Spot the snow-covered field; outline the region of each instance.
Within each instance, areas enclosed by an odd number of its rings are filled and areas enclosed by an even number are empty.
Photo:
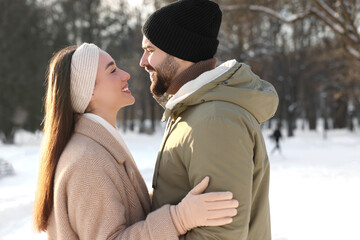
[[[270,197],[273,240],[360,240],[360,132],[351,133],[346,130],[329,131],[325,140],[320,132],[297,131],[294,138],[286,138],[281,141],[282,153],[269,154],[271,165],[271,188]],[[15,175],[0,179],[0,239],[8,240],[29,239],[46,239],[46,234],[35,234],[32,229],[31,216],[39,162],[39,147],[41,139],[41,134],[29,134],[25,132],[19,132],[16,137],[17,145],[5,145],[0,143],[0,157],[12,164],[15,170]],[[126,133],[124,137],[149,187],[151,183],[153,167],[162,135],[161,131],[154,135],[139,135],[132,133]],[[269,139],[270,132],[264,129],[264,135],[269,153],[275,144]]]

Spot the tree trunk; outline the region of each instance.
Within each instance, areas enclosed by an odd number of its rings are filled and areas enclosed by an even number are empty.
[[[288,129],[288,137],[292,137],[294,136],[295,122],[294,116],[294,112],[289,112],[288,115],[288,121],[287,119],[288,125],[287,123]]]
[[[14,144],[15,136],[15,131],[12,129],[6,129],[4,132],[5,140],[4,138],[4,143],[7,144]]]
[[[307,117],[309,125],[309,129],[312,130],[316,130],[317,124],[316,119],[317,121],[316,112],[316,107],[315,102],[311,99],[307,108]],[[313,96],[312,97],[313,99]]]
[[[123,131],[125,134],[127,130],[128,118],[128,110],[130,109],[126,108],[124,109],[123,110]]]
[[[129,108],[130,112],[130,125],[129,127],[130,131],[134,131],[135,127],[135,108],[133,107],[131,107]]]
[[[150,108],[151,124],[151,129],[152,133],[154,133],[156,129],[155,128],[156,124],[156,120],[155,103],[156,105],[155,101],[151,100],[150,104]]]
[[[347,100],[342,97],[335,101],[335,105],[333,111],[333,116],[334,128],[337,129],[342,128],[346,128],[347,126]]]
[[[145,133],[147,130],[145,125],[146,115],[146,96],[143,96],[141,99],[140,121],[139,133]]]

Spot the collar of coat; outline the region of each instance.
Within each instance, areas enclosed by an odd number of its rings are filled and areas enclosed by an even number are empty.
[[[216,68],[217,60],[216,58],[213,58],[205,60],[196,63],[192,65],[185,70],[180,73],[177,77],[172,80],[169,87],[165,93],[169,94],[173,95],[177,93],[180,88],[190,81],[192,81],[205,72],[210,71]]]
[[[128,158],[130,161],[130,156],[126,152],[124,148],[116,138],[103,126],[99,123],[95,122],[92,120],[81,115],[80,115],[76,123],[75,127],[74,132],[88,137],[90,138],[102,146],[122,165]]]
[[[99,144],[107,150],[114,158],[117,162],[125,167],[127,174],[138,196],[144,211],[147,215],[150,211],[150,201],[147,188],[145,183],[135,163],[132,158],[132,156],[128,154],[124,147],[113,134],[108,131],[102,124],[84,116],[80,115],[76,123],[74,131],[75,133],[83,135],[90,138]]]
[[[163,116],[162,121],[166,121],[172,114],[178,114],[183,111],[181,102],[206,85],[210,88],[208,89],[215,87],[217,84],[217,79],[219,78],[226,79],[232,76],[232,74],[242,65],[233,59],[228,61],[224,63],[212,70],[203,73],[195,79],[186,83],[166,102],[165,107],[165,111]],[[229,76],[224,76],[224,74]]]

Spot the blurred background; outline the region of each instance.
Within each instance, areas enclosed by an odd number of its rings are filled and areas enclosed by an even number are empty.
[[[360,127],[360,0],[216,0],[222,10],[223,18],[219,36],[220,44],[216,55],[219,64],[232,58],[249,64],[255,73],[275,86],[280,99],[276,115],[262,126],[271,164],[271,183],[270,194],[273,240],[319,240],[326,239],[359,240],[360,190]],[[66,46],[91,41],[108,52],[116,60],[118,67],[130,73],[132,77],[128,84],[137,101],[133,106],[122,109],[118,115],[118,125],[150,189],[153,169],[164,126],[160,121],[163,111],[150,94],[150,76],[138,65],[142,54],[141,42],[142,38],[141,27],[147,16],[160,7],[174,1],[160,0],[0,0],[0,239],[45,239],[44,235],[34,234],[31,229],[31,217],[38,167],[43,111],[44,84],[48,62],[54,52]],[[281,150],[275,144],[277,127],[282,131]]]
[[[223,12],[223,19],[219,36],[220,44],[216,56],[220,63],[232,58],[249,64],[254,72],[275,86],[280,98],[280,104],[275,117],[264,126],[270,126],[280,123],[286,128],[288,137],[293,135],[297,120],[302,119],[301,127],[315,130],[320,119],[325,129],[346,128],[353,132],[360,121],[360,34],[360,0],[223,0],[218,2]],[[41,129],[40,124],[43,118],[42,103],[45,88],[44,81],[48,61],[54,52],[68,45],[92,42],[109,52],[117,62],[118,66],[131,74],[130,87],[136,99],[135,105],[124,109],[119,114],[119,124],[126,130],[150,133],[155,131],[157,121],[161,118],[162,110],[153,99],[149,91],[150,82],[146,73],[138,64],[142,54],[141,43],[142,38],[141,27],[147,16],[154,10],[170,2],[165,0],[0,0],[0,140],[12,144],[17,129],[24,129],[34,131]]]

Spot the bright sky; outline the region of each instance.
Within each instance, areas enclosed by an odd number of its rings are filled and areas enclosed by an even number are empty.
[[[127,0],[130,5],[134,6],[138,5],[142,3],[142,0]]]
[[[128,0],[126,1],[130,4],[128,5],[135,6],[136,6],[142,3],[144,1],[142,0]],[[104,2],[112,3],[116,3],[120,0],[104,0]]]

